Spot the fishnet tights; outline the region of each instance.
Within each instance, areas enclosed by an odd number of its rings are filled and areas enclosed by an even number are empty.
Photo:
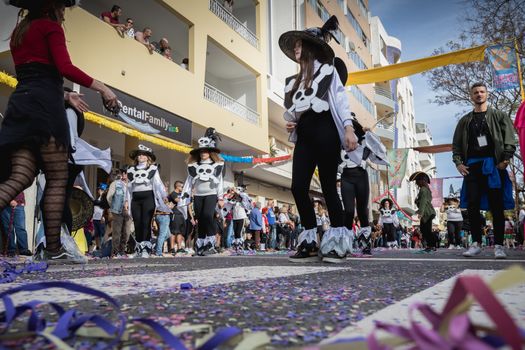
[[[41,146],[40,150],[40,154],[43,164],[43,170],[46,180],[46,184],[43,199],[42,209],[46,239],[46,249],[51,252],[55,252],[60,249],[61,245],[60,238],[60,230],[65,199],[68,174],[68,154],[65,147],[56,145],[54,138],[51,138],[48,144]],[[4,183],[0,183],[0,209],[5,208],[13,198],[32,184],[37,171],[37,163],[34,155],[29,149],[21,149],[14,152],[11,157],[12,171],[10,177]]]

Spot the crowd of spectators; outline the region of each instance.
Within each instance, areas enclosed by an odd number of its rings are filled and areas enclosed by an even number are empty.
[[[141,32],[134,29],[134,20],[128,17],[124,23],[119,22],[123,11],[121,7],[117,5],[113,5],[110,11],[102,12],[99,17],[105,22],[112,27],[124,38],[132,38],[144,45],[151,55],[155,52],[170,60],[173,60],[173,52],[171,47],[167,38],[163,37],[156,41],[152,40],[153,32],[150,27],[144,27]],[[189,69],[189,59],[185,58],[181,61],[180,66],[187,70]]]

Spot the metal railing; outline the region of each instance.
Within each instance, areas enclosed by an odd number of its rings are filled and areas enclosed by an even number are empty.
[[[209,4],[209,8],[211,12],[212,12],[229,26],[246,40],[254,47],[259,48],[259,40],[255,34],[253,33],[242,23],[230,12],[221,4],[216,0],[210,0]]]
[[[374,89],[375,89],[375,93],[382,96],[386,97],[392,100],[392,93],[387,89],[379,86],[375,86]]]
[[[247,121],[255,124],[259,124],[259,113],[240,103],[231,97],[214,87],[206,83],[205,82],[204,91],[204,98],[239,116]]]
[[[393,132],[395,131],[394,124],[388,125],[382,124],[384,123],[379,122],[378,124],[377,122],[377,127],[388,131]]]

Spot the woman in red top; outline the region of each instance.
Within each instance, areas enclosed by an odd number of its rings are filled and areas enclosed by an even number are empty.
[[[73,259],[62,247],[60,239],[60,229],[65,198],[66,184],[68,177],[68,161],[71,151],[69,139],[69,129],[64,106],[63,77],[81,85],[100,92],[107,106],[114,107],[117,102],[115,94],[101,82],[95,80],[73,65],[67,50],[63,27],[65,7],[73,6],[77,0],[10,0],[8,4],[28,10],[25,16],[15,28],[11,37],[10,46],[15,66],[18,84],[9,101],[0,133],[0,164],[7,165],[0,170],[0,209],[5,208],[11,199],[31,185],[38,171],[42,170],[45,174],[46,182],[42,205],[46,242],[45,259]]]

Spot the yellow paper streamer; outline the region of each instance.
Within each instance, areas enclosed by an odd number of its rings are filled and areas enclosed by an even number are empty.
[[[144,133],[101,115],[91,112],[87,112],[83,114],[87,121],[100,125],[117,132],[123,134],[172,150],[186,154],[190,152],[191,147],[186,146]],[[2,71],[0,73],[0,84],[2,84],[12,88],[16,88],[17,79]]]
[[[484,59],[484,53],[487,46],[483,45],[475,47],[420,59],[390,65],[382,67],[359,71],[348,74],[348,79],[345,85],[354,85],[365,84],[390,80],[408,76],[426,71],[438,67],[453,64],[457,64],[475,61],[480,61]]]

